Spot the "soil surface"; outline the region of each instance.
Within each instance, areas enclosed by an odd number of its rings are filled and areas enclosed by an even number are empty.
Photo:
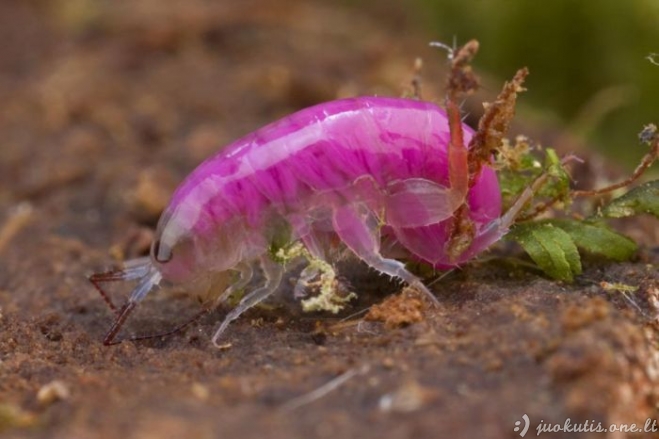
[[[514,428],[528,414],[533,437],[537,425],[571,422],[643,424],[659,417],[659,291],[656,222],[628,222],[621,225],[645,244],[634,262],[618,264],[587,260],[585,272],[572,285],[548,280],[516,259],[519,250],[504,247],[430,285],[441,305],[431,308],[420,298],[358,266],[344,272],[359,296],[342,315],[304,314],[288,292],[270,305],[251,310],[227,330],[225,350],[213,347],[209,339],[228,306],[172,336],[105,347],[101,342],[113,315],[85,277],[122,260],[146,253],[157,218],[178,182],[217,147],[266,123],[312,103],[358,94],[399,95],[411,76],[414,56],[436,59],[437,53],[426,49],[426,37],[398,12],[376,6],[359,10],[322,2],[282,1],[274,10],[269,2],[154,1],[104,2],[80,1],[3,1],[0,9],[0,143],[0,436],[8,438],[478,438],[520,437]],[[158,333],[172,328],[200,309],[196,299],[176,292],[154,295],[129,322],[127,333]],[[547,437],[604,437],[601,432],[545,433]],[[637,287],[627,293],[604,288],[602,281]],[[114,285],[109,288],[117,298],[128,293],[129,286]],[[423,92],[434,97],[441,81],[429,82]],[[424,77],[441,78],[429,61]],[[361,311],[378,304],[366,319]],[[646,432],[632,437],[659,437]],[[629,437],[624,432],[606,437]]]

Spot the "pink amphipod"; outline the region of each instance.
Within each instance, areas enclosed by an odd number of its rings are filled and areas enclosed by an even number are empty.
[[[400,279],[436,300],[418,277],[392,256],[402,254],[442,269],[456,266],[474,257],[505,234],[517,213],[531,195],[529,191],[502,217],[500,191],[494,170],[484,165],[470,188],[465,144],[472,137],[472,130],[463,125],[465,139],[452,143],[447,114],[433,103],[399,98],[360,97],[333,101],[307,108],[266,126],[234,142],[204,162],[188,176],[176,191],[159,222],[150,257],[128,261],[122,270],[93,275],[90,279],[114,308],[97,283],[115,280],[138,280],[137,285],[103,341],[112,345],[121,326],[134,307],[153,289],[163,282],[215,289],[216,306],[247,285],[256,266],[264,273],[264,285],[245,294],[239,304],[228,313],[212,339],[215,344],[229,323],[274,292],[281,282],[285,268],[272,257],[274,249],[299,241],[314,258],[328,260],[332,243],[338,241],[373,269]],[[448,246],[456,211],[466,207],[474,238],[456,255]]]

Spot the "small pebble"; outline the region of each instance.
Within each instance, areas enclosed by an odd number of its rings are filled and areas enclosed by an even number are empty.
[[[379,399],[379,409],[384,412],[392,412],[409,413],[420,409],[430,398],[430,392],[424,388],[416,380],[411,380],[406,382],[395,391],[384,395]]]
[[[198,382],[194,382],[191,387],[191,389],[193,396],[199,400],[204,402],[208,400],[210,396],[210,390],[204,385]]]
[[[57,401],[62,400],[67,400],[70,396],[70,392],[68,388],[65,383],[59,380],[55,380],[41,387],[37,393],[37,400],[41,405],[46,406],[50,405]]]

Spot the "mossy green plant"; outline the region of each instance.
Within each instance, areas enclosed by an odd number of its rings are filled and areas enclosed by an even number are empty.
[[[538,195],[546,199],[531,207],[505,238],[519,243],[543,272],[548,276],[558,280],[571,281],[582,272],[580,252],[618,261],[629,260],[636,252],[638,246],[634,241],[610,228],[608,220],[647,214],[659,218],[659,180],[651,181],[630,190],[584,218],[571,217],[568,210],[565,218],[535,219],[542,213],[559,203],[566,211],[575,197],[601,195],[624,187],[637,180],[659,155],[659,135],[654,125],[647,125],[638,137],[651,147],[632,176],[624,181],[601,189],[590,191],[570,191],[569,186],[569,175],[552,149],[545,149],[545,166],[538,166],[539,160],[532,155],[531,149],[524,145],[515,147],[503,147],[508,153],[500,154],[498,164],[504,169],[499,173],[503,199],[512,199],[544,171],[553,177]],[[517,151],[518,155],[509,152]]]

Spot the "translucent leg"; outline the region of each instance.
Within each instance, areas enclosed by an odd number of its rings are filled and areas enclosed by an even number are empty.
[[[140,280],[138,284],[133,290],[129,298],[119,311],[115,320],[109,331],[107,332],[103,342],[106,345],[116,344],[115,338],[126,320],[133,310],[153,288],[158,286],[162,277],[160,273],[155,268],[151,268]]]
[[[327,261],[327,255],[329,246],[327,233],[314,230],[310,230],[306,235],[301,238],[303,243],[311,258],[322,261]],[[322,274],[323,270],[321,266],[313,263],[312,259],[308,259],[309,265],[303,269],[299,276],[298,280],[294,289],[294,297],[299,299],[307,296],[307,291],[308,283],[316,277]]]
[[[242,289],[249,283],[253,276],[253,269],[251,264],[246,263],[242,263],[236,267],[239,272],[239,279],[223,291],[217,298],[213,306],[216,307],[223,303],[233,294],[238,291]]]
[[[100,286],[101,283],[119,281],[128,281],[141,279],[147,276],[152,268],[149,257],[145,257],[143,258],[133,259],[125,262],[123,268],[118,270],[113,270],[105,272],[92,274],[89,278],[89,280],[94,286],[107,304],[113,311],[117,311],[117,307],[113,303],[110,298]]]
[[[303,269],[299,276],[294,289],[294,296],[296,299],[303,298],[307,296],[307,290],[309,282],[320,274],[320,267],[316,265],[309,265]]]
[[[326,260],[327,254],[329,247],[328,240],[329,240],[326,232],[322,232],[313,230],[308,233],[302,237],[302,241],[305,247],[313,257],[322,260]]]
[[[453,216],[458,208],[464,203],[465,193],[457,189],[446,187],[432,181],[421,178],[411,178],[406,180],[394,182],[387,187],[387,194],[385,201],[386,224],[395,227],[417,227],[431,225],[447,219]]]
[[[237,306],[229,312],[213,336],[212,341],[215,346],[219,348],[218,340],[229,324],[247,310],[264,300],[274,292],[281,282],[284,269],[266,256],[261,258],[261,264],[266,280],[265,285],[245,295]]]
[[[461,257],[462,260],[467,260],[472,258],[502,238],[513,224],[527,203],[531,201],[534,195],[546,182],[551,177],[546,171],[541,175],[528,187],[517,198],[514,203],[502,217],[489,223],[473,241],[469,248]]]
[[[336,210],[333,219],[334,227],[341,240],[360,258],[375,270],[403,280],[409,285],[426,294],[434,303],[438,304],[436,297],[426,287],[420,279],[406,269],[403,263],[393,259],[385,259],[380,253],[380,238],[377,220],[373,214],[363,207],[357,206],[344,206]]]

